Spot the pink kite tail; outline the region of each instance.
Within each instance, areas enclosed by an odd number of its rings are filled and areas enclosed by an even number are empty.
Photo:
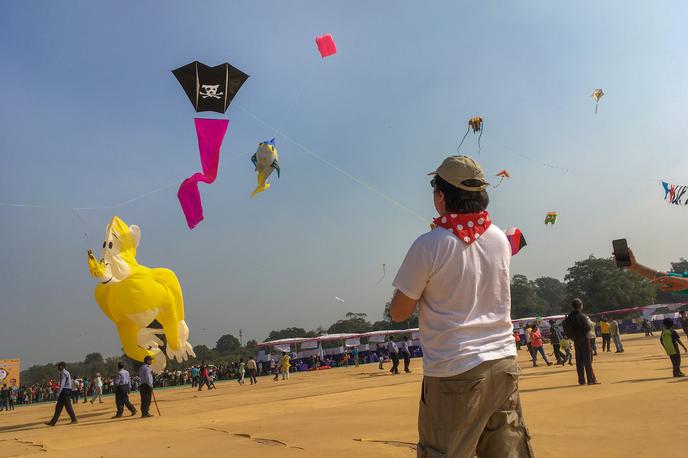
[[[219,162],[220,149],[230,120],[194,118],[197,133],[202,169],[202,173],[195,173],[183,181],[179,188],[177,195],[188,224],[191,230],[204,219],[202,206],[198,183],[200,181],[210,184],[216,179]]]

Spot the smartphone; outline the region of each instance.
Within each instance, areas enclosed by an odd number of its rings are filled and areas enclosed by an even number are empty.
[[[613,251],[616,262],[617,267],[621,268],[623,267],[627,267],[631,265],[630,255],[629,250],[626,239],[618,239],[612,241],[613,247]]]

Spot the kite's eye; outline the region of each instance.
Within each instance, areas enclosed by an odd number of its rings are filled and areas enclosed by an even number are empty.
[[[108,242],[104,241],[102,246],[103,250],[106,246],[106,243]]]
[[[108,247],[110,249],[112,249],[113,245],[113,243],[111,242],[109,242]]]

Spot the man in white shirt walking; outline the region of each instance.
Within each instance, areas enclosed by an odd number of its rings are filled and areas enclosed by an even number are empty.
[[[403,340],[401,343],[401,347],[400,352],[403,358],[404,362],[404,370],[406,374],[411,372],[409,367],[410,365],[410,351],[408,341],[408,336],[404,336]]]
[[[130,374],[124,367],[123,363],[119,361],[118,366],[119,371],[115,379],[115,391],[117,412],[113,418],[119,418],[122,416],[125,404],[132,416],[135,416],[137,412],[135,408],[131,403],[129,399],[130,385]]]
[[[93,393],[92,398],[90,402],[91,402],[92,405],[97,397],[99,399],[99,403],[103,403],[102,396],[103,383],[102,380],[100,373],[96,373],[96,376],[93,382]]]
[[[399,361],[399,354],[398,356],[399,351],[393,336],[389,336],[389,341],[388,339],[387,347],[388,353],[392,362],[392,367],[390,370],[391,373],[395,375],[399,373],[398,369]]]
[[[420,236],[412,245],[393,283],[396,289],[390,310],[393,321],[405,321],[419,305],[420,336],[423,346],[424,377],[420,404],[418,426],[419,434],[418,457],[532,457],[530,438],[523,419],[518,390],[519,367],[516,361],[516,351],[510,314],[510,272],[511,248],[506,236],[492,221],[486,210],[489,202],[486,190],[489,185],[479,164],[470,157],[454,156],[446,159],[435,172],[431,182],[435,207],[439,214],[433,230]]]
[[[151,367],[151,363],[152,359],[149,355],[144,358],[144,364],[139,369],[139,377],[141,381],[139,388],[141,403],[141,418],[153,417],[149,412],[153,390],[153,377]]]
[[[58,362],[57,367],[60,373],[60,385],[58,389],[57,401],[53,418],[45,425],[54,426],[58,420],[64,407],[70,417],[72,425],[73,424],[77,423],[77,418],[74,412],[71,402],[71,392],[74,385],[71,375],[65,368],[66,364],[63,362]]]

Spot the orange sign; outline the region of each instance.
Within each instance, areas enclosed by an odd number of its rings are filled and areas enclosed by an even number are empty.
[[[20,387],[20,359],[0,359],[0,385],[6,384],[9,387]]]

